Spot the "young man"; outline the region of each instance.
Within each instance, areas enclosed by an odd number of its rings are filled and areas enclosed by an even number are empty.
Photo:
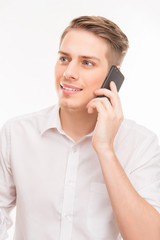
[[[10,225],[9,212],[16,204],[16,215],[15,240],[115,240],[119,239],[132,240],[160,240],[160,149],[155,135],[145,128],[136,124],[135,122],[123,119],[122,108],[115,84],[112,82],[110,86],[111,90],[100,89],[103,82],[112,65],[116,65],[119,69],[128,48],[128,42],[127,38],[117,25],[103,17],[94,17],[84,16],[73,20],[62,35],[59,50],[59,57],[55,67],[55,75],[56,87],[59,101],[57,105],[38,112],[8,121],[1,131],[0,180],[0,239],[5,239],[6,230]],[[99,95],[107,96],[100,98],[95,97]]]

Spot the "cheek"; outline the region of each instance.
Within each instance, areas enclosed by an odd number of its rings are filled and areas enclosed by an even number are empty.
[[[59,66],[58,62],[55,66],[54,73],[55,71],[55,80],[58,81],[62,76],[63,78],[64,69],[60,66]]]
[[[103,74],[99,74],[95,76],[94,74],[92,78],[90,78],[92,77],[88,78],[87,85],[89,90],[90,88],[90,91],[92,91],[100,88],[105,78],[105,75]]]
[[[60,89],[59,88],[59,83],[62,75],[63,75],[60,70],[60,69],[56,64],[54,71],[55,81],[54,79],[56,90]]]

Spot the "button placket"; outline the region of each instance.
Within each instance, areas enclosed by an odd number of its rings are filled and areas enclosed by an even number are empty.
[[[71,239],[72,229],[72,220],[74,203],[76,186],[77,171],[79,159],[79,152],[77,147],[73,146],[70,152],[68,159],[67,167],[66,172],[65,184],[64,189],[64,196],[62,214],[61,229],[60,240],[67,240]]]

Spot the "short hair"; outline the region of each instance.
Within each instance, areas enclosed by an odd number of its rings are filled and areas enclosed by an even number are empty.
[[[81,16],[77,18],[75,18],[71,21],[69,25],[64,31],[61,36],[60,42],[60,46],[65,36],[68,32],[72,30],[77,29],[85,30],[91,32],[102,39],[108,44],[108,42],[111,50],[109,53],[109,57],[107,54],[107,59],[110,65],[121,65],[122,61],[126,54],[129,47],[129,44],[127,36],[123,33],[121,29],[113,22],[103,17],[99,16]]]

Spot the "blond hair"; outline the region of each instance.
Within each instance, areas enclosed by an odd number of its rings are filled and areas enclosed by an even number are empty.
[[[127,36],[123,33],[121,29],[113,22],[103,17],[97,16],[81,16],[72,20],[67,28],[63,32],[60,40],[60,44],[61,44],[66,34],[70,31],[74,29],[80,29],[85,30],[91,32],[105,41],[110,46],[110,50],[111,50],[107,56],[108,62],[112,65],[121,65],[122,61],[126,54],[129,47],[129,44]]]

